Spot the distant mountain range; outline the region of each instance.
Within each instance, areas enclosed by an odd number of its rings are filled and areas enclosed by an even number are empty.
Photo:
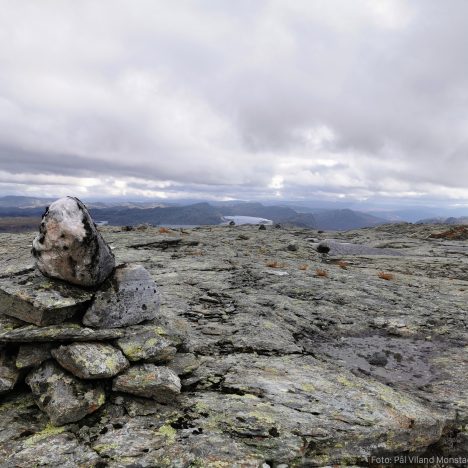
[[[267,219],[280,224],[324,230],[348,230],[401,221],[401,217],[394,212],[389,216],[388,212],[379,216],[374,212],[365,212],[342,208],[338,209],[314,208],[289,204],[283,205],[269,205],[256,202],[244,202],[240,201],[211,203],[205,202],[179,205],[152,201],[148,202],[112,201],[108,202],[85,202],[96,222],[106,222],[111,225],[135,225],[147,223],[154,225],[218,225],[226,221],[225,216],[247,216]],[[9,219],[5,226],[11,226],[15,218],[30,218],[30,222],[19,221],[17,230],[21,230],[21,226],[30,226],[34,219],[39,219],[45,208],[54,199],[14,196],[0,197],[0,219]],[[424,223],[468,224],[468,217],[455,218],[428,218],[417,222]]]

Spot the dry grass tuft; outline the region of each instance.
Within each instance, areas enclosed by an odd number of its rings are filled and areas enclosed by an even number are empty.
[[[270,268],[283,268],[285,266],[284,263],[280,263],[277,261],[268,261],[267,263],[266,261],[266,266]]]
[[[309,267],[310,266],[306,264],[302,264],[298,266],[299,270],[306,271]]]
[[[342,269],[346,270],[349,264],[348,262],[342,260],[338,262],[337,261],[337,265]]]
[[[165,227],[160,227],[159,229],[159,233],[162,234],[166,234],[171,232],[170,229],[169,229]]]
[[[394,275],[390,273],[387,273],[382,271],[378,273],[378,277],[380,278],[388,281],[394,279]]]
[[[328,279],[328,273],[327,271],[323,269],[317,268],[315,271],[315,276],[322,277],[327,277]]]

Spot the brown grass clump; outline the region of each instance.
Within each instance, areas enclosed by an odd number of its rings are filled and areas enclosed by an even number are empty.
[[[346,270],[349,264],[348,262],[342,260],[338,262],[337,261],[337,265],[342,269]]]
[[[266,261],[266,266],[270,268],[283,268],[285,265],[282,263],[277,262],[279,261],[268,261],[267,263]]]
[[[302,264],[298,266],[299,270],[306,271],[309,267],[310,266],[306,264]]]
[[[317,268],[315,271],[315,276],[322,277],[328,277],[328,273],[327,271],[323,269]]]
[[[394,279],[394,275],[390,273],[387,273],[382,271],[378,273],[378,277],[380,278],[388,281]]]
[[[168,228],[164,227],[160,227],[159,229],[159,233],[161,234],[165,234],[170,233],[170,230]]]

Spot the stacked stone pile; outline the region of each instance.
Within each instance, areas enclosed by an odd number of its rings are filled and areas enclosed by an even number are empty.
[[[21,385],[23,381],[29,386],[39,408],[47,414],[54,425],[61,425],[79,420],[103,406],[110,391],[122,392],[153,399],[162,403],[172,401],[182,389],[178,373],[182,373],[191,355],[178,353],[182,343],[178,336],[165,330],[159,323],[159,292],[149,272],[139,265],[126,264],[117,266],[111,250],[97,230],[85,206],[76,198],[67,197],[54,202],[43,215],[39,235],[34,239],[32,251],[38,270],[0,279],[0,393],[6,393]]]

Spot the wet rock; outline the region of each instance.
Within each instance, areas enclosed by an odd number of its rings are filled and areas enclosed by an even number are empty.
[[[55,325],[43,327],[39,327],[32,325],[24,326],[12,329],[8,328],[0,328],[0,343],[19,343],[40,342],[63,341],[95,341],[115,339],[125,335],[125,330],[121,329],[110,329],[96,330],[89,328],[83,327],[77,324],[69,323],[70,324]]]
[[[129,366],[127,359],[123,356],[122,352],[109,344],[101,343],[74,343],[70,345],[63,345],[52,351],[52,355],[59,363],[63,367],[77,377],[84,379],[92,379],[109,378],[114,376]]]
[[[14,359],[4,350],[0,350],[0,394],[5,393],[13,389],[18,379],[20,374],[18,369],[16,368]]]
[[[116,344],[130,361],[164,362],[172,359],[175,355],[177,351],[172,342],[167,338],[163,336],[164,332],[160,327],[154,326],[149,326],[135,332],[130,332],[124,337],[117,340]]]
[[[46,276],[63,280],[70,283],[88,287],[93,287],[99,285],[112,273],[115,266],[114,256],[95,226],[88,211],[82,202],[76,198],[66,197],[56,201],[50,205],[43,216],[38,236],[34,239],[32,251],[38,269]]]
[[[18,352],[16,359],[16,368],[21,369],[37,366],[46,360],[51,358],[51,350],[53,346],[51,343],[46,343],[42,344],[36,343],[38,344],[25,344],[20,346]]]
[[[388,359],[387,355],[383,352],[376,352],[367,358],[369,364],[377,366],[385,367],[388,363]]]
[[[41,326],[61,323],[68,318],[79,312],[83,312],[88,307],[93,296],[89,291],[85,291],[80,288],[60,282],[48,279],[40,275],[29,273],[0,279],[0,310],[4,313],[30,323]]]
[[[98,385],[80,381],[60,368],[54,361],[49,360],[45,362],[38,368],[30,372],[25,380],[31,389],[36,402],[40,409],[47,413],[53,425],[61,425],[77,421],[89,414],[97,410],[105,401],[105,394],[103,389]]]
[[[119,391],[139,396],[151,398],[162,403],[167,403],[172,401],[180,393],[181,387],[180,379],[175,372],[166,367],[158,366],[151,364],[134,365],[114,379],[112,389],[115,391]]]
[[[156,318],[159,310],[160,299],[156,285],[149,272],[140,265],[126,265],[116,269],[114,274],[96,294],[94,302],[83,317],[83,324],[98,328],[107,328],[122,327],[137,324],[143,321]]]

